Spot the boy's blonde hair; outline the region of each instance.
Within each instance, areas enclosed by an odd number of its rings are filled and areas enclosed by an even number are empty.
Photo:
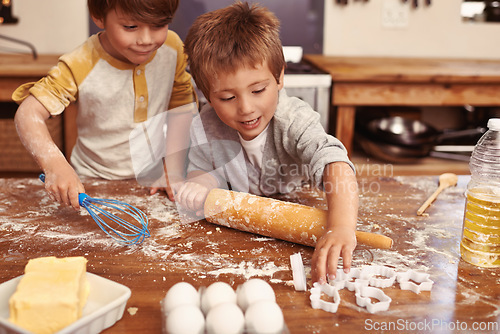
[[[219,71],[233,72],[244,66],[255,67],[267,61],[269,69],[278,83],[282,71],[286,65],[279,33],[280,23],[274,14],[267,9],[255,4],[251,5],[239,1],[227,7],[209,12],[199,16],[190,28],[185,40],[185,51],[187,55],[191,73],[198,87],[208,100],[212,80],[216,78]]]
[[[111,10],[119,10],[133,19],[143,23],[159,26],[165,26],[171,22],[179,4],[179,0],[87,0],[88,9],[91,16],[97,19],[105,20],[107,13]]]

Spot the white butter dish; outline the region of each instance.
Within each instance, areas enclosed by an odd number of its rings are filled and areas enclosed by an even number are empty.
[[[122,318],[127,302],[131,294],[131,290],[127,287],[123,285],[91,273],[86,273],[88,281],[90,285],[90,292],[81,318],[70,325],[61,330],[56,334],[91,334],[98,333],[110,327]],[[9,300],[11,296],[15,291],[19,281],[22,276],[19,276],[0,285],[0,334],[30,334],[30,332],[13,324],[8,321],[9,315]]]

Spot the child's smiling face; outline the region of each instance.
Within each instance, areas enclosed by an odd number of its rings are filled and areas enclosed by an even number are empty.
[[[114,57],[122,61],[133,64],[141,64],[147,62],[152,56],[157,49],[163,45],[166,39],[168,31],[168,25],[158,26],[142,23],[132,19],[127,15],[118,10],[110,10],[106,16],[105,20],[93,20],[98,27],[105,30],[100,36],[100,40],[105,50]]]
[[[253,68],[246,66],[240,68],[233,73],[228,72],[218,73],[211,86],[209,99],[211,104],[218,116],[225,124],[238,131],[244,140],[251,140],[258,136],[267,126],[274,115],[278,102],[279,90],[283,89],[283,83],[284,71],[282,71],[279,82],[277,83],[266,62],[265,62]]]

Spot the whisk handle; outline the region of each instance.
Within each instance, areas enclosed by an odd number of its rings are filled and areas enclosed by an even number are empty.
[[[83,193],[79,193],[79,202],[80,206],[84,206],[84,204],[87,198],[89,198],[90,200],[90,198],[87,194]]]
[[[87,194],[83,193],[79,193],[79,202],[80,206],[84,206],[85,199],[86,200],[89,196]],[[42,173],[39,175],[39,179],[44,183],[45,183],[45,175],[46,174]]]

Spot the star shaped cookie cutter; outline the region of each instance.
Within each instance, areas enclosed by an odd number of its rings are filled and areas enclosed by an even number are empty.
[[[338,269],[336,277],[334,280],[330,280],[329,283],[335,286],[340,290],[346,288],[350,291],[354,291],[357,286],[370,286],[380,288],[384,288],[392,286],[397,278],[397,274],[394,269],[385,266],[377,265],[363,267],[362,269],[356,268],[351,269],[349,273],[344,273],[343,269]]]
[[[385,266],[377,265],[371,265],[373,266],[362,267],[362,276],[363,274],[368,278],[370,286],[380,288],[384,288],[392,286],[397,278],[397,274],[395,270],[391,268]]]
[[[338,269],[336,275],[335,279],[329,280],[329,284],[333,285],[339,290],[346,288],[350,291],[354,291],[357,286],[367,286],[369,283],[369,277],[366,276],[366,273],[363,273],[361,269],[357,268],[352,268],[349,273],[345,273],[342,269]]]
[[[400,286],[401,290],[408,290],[412,291],[418,295],[421,291],[430,291],[432,288],[434,282],[430,279],[430,275],[426,273],[418,272],[411,270],[397,274],[397,280]]]

